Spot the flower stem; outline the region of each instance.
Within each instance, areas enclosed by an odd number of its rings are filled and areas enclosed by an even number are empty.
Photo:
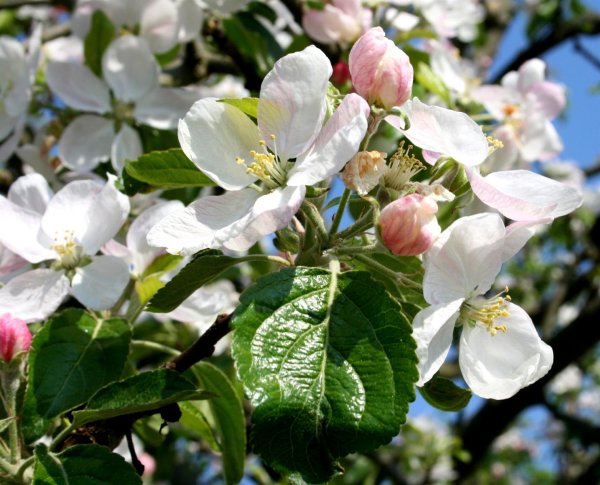
[[[132,346],[138,348],[154,350],[171,355],[179,355],[180,352],[170,347],[155,342],[144,340],[132,340]]]
[[[329,239],[331,240],[332,236],[336,233],[339,228],[341,221],[351,194],[351,192],[349,189],[345,188],[343,192],[336,212],[329,232]]]
[[[401,273],[394,271],[379,263],[372,258],[368,256],[362,254],[358,254],[354,258],[362,262],[366,265],[372,268],[394,280],[399,282],[402,286],[414,288],[421,288],[421,285],[413,281],[405,275]]]

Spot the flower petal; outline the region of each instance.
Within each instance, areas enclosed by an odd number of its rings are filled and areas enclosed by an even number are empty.
[[[465,327],[461,337],[459,355],[459,363],[464,379],[475,394],[484,398],[497,399],[508,399],[522,388],[534,383],[548,372],[553,362],[553,350],[541,340],[530,318],[525,311],[518,306],[507,302],[509,316],[497,319],[496,323],[506,325],[507,331],[491,335],[483,326]]]
[[[485,177],[481,177],[476,170],[468,170],[467,174],[473,191],[482,202],[496,209],[508,218],[518,221],[531,221],[549,218],[555,218],[569,213],[581,205],[583,200],[580,191],[574,187],[526,170],[514,170],[491,173]]]
[[[218,102],[213,99],[203,99],[196,102],[183,119],[179,123],[178,135],[181,146],[186,155],[195,163],[197,167],[218,183],[222,187],[229,190],[238,190],[245,187],[256,180],[256,177],[246,173],[245,167],[236,163],[236,157],[244,159],[248,158],[250,150],[262,152],[262,148],[259,144],[259,134],[256,125],[243,113],[238,109],[225,103]]]
[[[98,311],[107,309],[113,306],[117,301],[123,292],[129,281],[129,271],[126,263],[122,260],[113,256],[104,255],[93,257],[91,263],[83,267],[76,268],[72,281],[71,292],[75,298],[88,308]]]
[[[329,78],[332,73],[331,63],[322,51],[312,45],[302,51],[287,55],[276,62],[274,67],[267,75],[262,83],[258,108],[258,123],[261,134],[268,146],[284,160],[297,157],[308,149],[315,139],[322,125],[326,110],[326,96]],[[271,139],[275,134],[275,141]]]
[[[63,273],[49,269],[36,269],[22,274],[10,280],[4,287],[0,288],[0,313],[6,312],[27,322],[39,321],[44,320],[56,310],[68,293],[69,281]]]
[[[151,126],[158,129],[168,130],[177,128],[178,121],[185,116],[186,113],[199,97],[197,92],[180,88],[158,88],[150,91],[139,100],[135,107],[133,115],[136,120],[143,124]]]
[[[17,205],[42,215],[45,211],[49,200],[53,197],[53,192],[45,178],[41,175],[37,173],[32,173],[18,178],[10,187],[8,194],[8,200]]]
[[[78,117],[72,122],[68,126],[63,133],[59,141],[59,156],[62,160],[65,166],[74,170],[84,172],[90,171],[97,166],[100,162],[109,158],[111,153],[111,148],[115,135],[112,121],[95,115],[83,115]]]
[[[464,113],[436,106],[429,106],[415,98],[401,106],[410,120],[410,128],[403,131],[404,135],[415,145],[423,149],[449,156],[467,166],[475,166],[480,164],[488,157],[488,142],[479,125]],[[388,116],[385,120],[402,131],[405,122],[397,116]]]
[[[174,2],[170,0],[151,0],[145,4],[140,20],[140,34],[147,42],[152,52],[161,53],[165,52],[174,47],[177,43],[178,23],[178,13],[177,8]]]
[[[106,113],[111,110],[111,106],[109,89],[105,82],[98,78],[94,74],[87,66],[73,62],[51,62],[46,68],[46,79],[51,90],[63,100],[65,104],[75,109],[83,111],[89,111],[100,114]]]
[[[111,148],[111,163],[117,174],[120,174],[123,169],[125,162],[129,160],[137,160],[143,153],[143,149],[140,137],[136,130],[130,127],[128,124],[124,123],[121,128],[121,129],[114,139]]]
[[[450,302],[431,306],[420,311],[413,320],[413,337],[418,346],[416,351],[419,361],[418,365],[420,376],[417,386],[422,386],[433,377],[445,360],[451,346],[455,323],[459,315],[459,310],[465,298],[461,298]]]
[[[311,185],[339,172],[344,166],[357,152],[367,129],[367,121],[370,111],[369,106],[363,98],[355,94],[348,94],[343,101],[321,130],[314,144],[309,151],[299,157],[289,173],[288,180],[288,185],[292,186],[305,185]]]
[[[158,85],[159,67],[146,42],[142,39],[132,35],[117,38],[110,44],[103,55],[102,64],[103,76],[119,100],[127,102],[135,102]]]

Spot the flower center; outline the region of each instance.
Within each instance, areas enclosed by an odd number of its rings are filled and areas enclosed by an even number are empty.
[[[508,294],[508,287],[505,290],[497,295],[488,299],[481,297],[477,297],[470,299],[464,303],[461,309],[460,317],[461,323],[466,323],[472,326],[481,325],[493,336],[499,331],[506,333],[508,327],[504,324],[497,324],[496,319],[509,316],[506,303],[511,301],[511,298]]]
[[[397,190],[402,190],[407,184],[413,176],[425,168],[423,164],[415,157],[410,153],[413,147],[411,144],[405,149],[403,140],[399,145],[397,150],[392,156],[386,171],[382,178],[383,184],[387,187]]]
[[[249,153],[253,161],[247,162],[245,158],[236,157],[236,163],[240,165],[245,165],[246,169],[246,173],[253,175],[260,179],[269,189],[273,189],[285,185],[287,176],[285,168],[277,156],[277,151],[274,153],[269,152],[263,139],[258,142],[265,151],[259,152],[251,149]],[[275,135],[271,135],[271,139],[275,141]]]
[[[54,237],[55,244],[50,247],[57,253],[57,259],[61,267],[65,269],[72,269],[78,266],[83,257],[83,248],[76,243],[73,232],[71,231],[65,231],[61,239],[58,235]]]
[[[508,103],[509,104],[505,104],[502,108],[503,113],[508,117],[510,117],[516,113],[517,113],[519,109],[516,105]]]

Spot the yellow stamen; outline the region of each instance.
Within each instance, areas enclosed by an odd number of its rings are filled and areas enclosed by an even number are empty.
[[[397,151],[391,156],[389,165],[385,174],[382,178],[382,184],[396,190],[402,190],[413,176],[425,168],[423,164],[415,157],[410,153],[414,147],[411,145],[404,147],[405,142],[403,140],[399,145]]]
[[[481,323],[487,331],[493,336],[500,332],[506,333],[508,327],[504,324],[497,324],[495,319],[508,317],[510,314],[506,308],[506,302],[511,302],[511,297],[507,294],[508,288],[507,286],[504,291],[497,295],[489,299],[480,298],[476,298],[465,303],[461,311],[461,320],[465,323],[474,326]],[[503,296],[504,292],[507,295]]]

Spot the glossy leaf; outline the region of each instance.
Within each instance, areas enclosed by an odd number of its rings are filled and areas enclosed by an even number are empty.
[[[97,76],[102,77],[102,59],[104,52],[115,36],[115,29],[110,20],[102,10],[98,9],[93,12],[90,23],[90,29],[84,40],[84,55],[85,63]]]
[[[203,403],[190,401],[186,401],[179,404],[182,415],[179,421],[180,424],[186,432],[190,432],[204,440],[214,451],[221,452],[221,447],[214,432],[203,411]]]
[[[224,98],[219,100],[219,101],[233,106],[237,108],[247,115],[253,118],[257,119],[258,105],[258,98],[249,97],[247,98]]]
[[[335,460],[349,453],[370,451],[390,441],[405,420],[408,404],[415,396],[414,383],[417,379],[415,344],[411,336],[411,327],[399,304],[367,272],[348,272],[339,274],[316,268],[292,268],[266,276],[244,292],[232,322],[234,333],[232,352],[243,384],[254,406],[252,440],[255,450],[272,466],[285,474],[298,473],[308,482],[323,482],[339,470]]]
[[[426,383],[423,387],[419,388],[421,394],[428,403],[437,408],[444,411],[459,411],[467,406],[471,398],[472,394],[470,390],[461,388],[448,379],[440,376],[434,376],[431,380]]]
[[[186,379],[180,373],[167,369],[161,369],[156,371],[144,372],[132,377],[110,384],[99,391],[93,396],[84,409],[73,413],[73,421],[76,426],[80,426],[89,422],[111,418],[117,416],[155,410],[172,403],[189,400],[206,399],[212,396],[212,394],[196,388],[196,386]]]
[[[44,445],[38,445],[35,449],[35,461],[33,475],[33,485],[81,485],[104,484],[135,485],[141,485],[142,481],[132,466],[121,456],[110,451],[107,447],[94,444],[90,445],[78,445],[70,447],[59,454],[50,453]]]

